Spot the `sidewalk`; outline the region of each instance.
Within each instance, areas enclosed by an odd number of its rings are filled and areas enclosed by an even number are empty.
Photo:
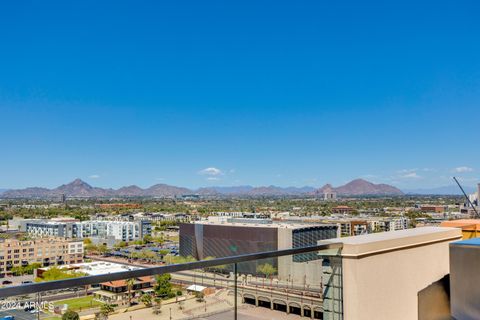
[[[143,320],[152,318],[160,320],[173,320],[190,318],[213,313],[221,313],[233,308],[233,296],[229,296],[226,291],[221,291],[217,295],[213,295],[205,297],[205,302],[199,302],[194,299],[187,299],[183,305],[183,310],[180,310],[180,304],[175,302],[168,304],[164,303],[161,308],[161,313],[158,315],[153,314],[153,308],[147,308],[134,311],[130,311],[111,315],[108,319],[115,320]]]

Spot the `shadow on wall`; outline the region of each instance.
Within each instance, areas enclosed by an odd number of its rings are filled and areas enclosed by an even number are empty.
[[[418,320],[451,320],[450,303],[450,279],[448,274],[446,276],[418,292]]]

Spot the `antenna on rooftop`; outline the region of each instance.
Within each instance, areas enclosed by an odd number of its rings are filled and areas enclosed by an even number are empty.
[[[456,177],[453,177],[454,180],[457,184],[461,190],[468,202],[473,209],[475,213],[475,217],[478,217],[479,215],[475,207],[460,184]]]

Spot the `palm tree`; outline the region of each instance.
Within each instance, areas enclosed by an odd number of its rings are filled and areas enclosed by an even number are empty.
[[[128,300],[129,306],[131,306],[131,302],[132,298],[131,291],[135,283],[135,279],[134,278],[130,278],[126,280],[127,287],[128,291]]]
[[[154,299],[155,305],[153,309],[153,313],[156,314],[160,314],[161,312],[162,302],[161,298],[158,298],[158,297]]]

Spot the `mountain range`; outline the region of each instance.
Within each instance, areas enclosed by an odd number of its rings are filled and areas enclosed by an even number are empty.
[[[342,186],[334,187],[328,184],[318,189],[311,187],[289,187],[267,186],[255,187],[247,185],[243,186],[221,187],[206,187],[193,190],[191,189],[163,184],[157,184],[145,189],[139,187],[134,185],[124,187],[117,189],[94,187],[79,179],[77,179],[67,184],[64,184],[56,188],[52,189],[37,187],[31,187],[23,189],[12,190],[8,190],[1,194],[2,198],[46,198],[57,197],[64,194],[68,197],[101,198],[116,197],[173,197],[196,194],[204,196],[246,196],[251,197],[274,196],[317,195],[322,196],[325,191],[331,190],[341,196],[365,196],[370,195],[374,196],[385,195],[401,195],[404,193],[395,187],[384,184],[374,184],[362,179],[356,179]]]

